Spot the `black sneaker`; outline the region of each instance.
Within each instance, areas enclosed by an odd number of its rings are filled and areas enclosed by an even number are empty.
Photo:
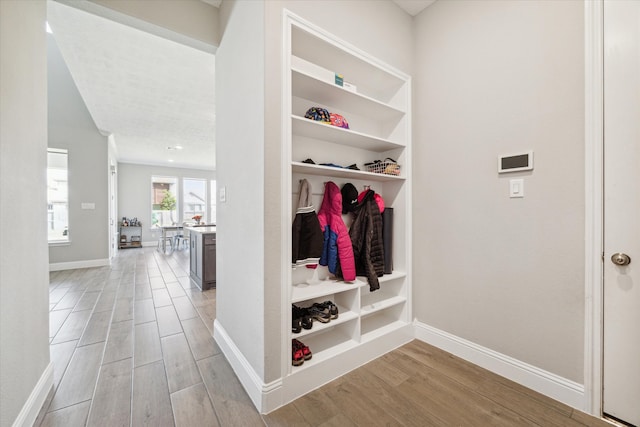
[[[338,308],[336,304],[335,304],[331,301],[326,301],[322,304],[329,308],[329,312],[331,319],[335,319],[338,318],[339,313],[338,312]]]
[[[312,306],[307,309],[310,316],[315,320],[325,323],[330,322],[331,318],[330,314],[323,309],[315,305]]]
[[[311,329],[313,321],[306,309],[298,307],[292,304],[292,332],[297,333],[301,332],[301,328],[307,329]]]
[[[292,305],[292,333],[300,333],[301,331],[301,318],[299,314],[298,315],[299,309],[299,308],[294,305]]]
[[[311,329],[313,325],[313,318],[305,311],[307,310],[303,310],[304,314],[301,319],[301,325],[303,329]]]
[[[330,319],[334,319],[338,318],[338,307],[331,301],[326,301],[322,303],[315,303],[314,306],[321,310],[330,316]]]

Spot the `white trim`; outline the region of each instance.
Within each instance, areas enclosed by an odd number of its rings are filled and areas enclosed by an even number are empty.
[[[295,19],[285,7],[283,13],[282,44],[281,48],[282,82],[282,102],[281,126],[282,132],[281,157],[281,195],[283,195],[283,213],[281,217],[281,246],[282,250],[281,265],[281,281],[283,285],[281,289],[281,331],[288,331],[291,324],[290,310],[292,287],[292,273],[291,268],[292,248],[291,241],[292,237],[291,224],[293,220],[289,214],[292,210],[292,201],[289,195],[293,192],[292,183],[292,157],[291,153],[292,145],[292,127],[290,115],[292,100],[291,74],[290,70],[291,64],[291,28]],[[289,374],[290,364],[291,344],[289,332],[284,332],[282,336],[280,348],[281,372],[281,377],[285,377]]]
[[[265,384],[226,332],[223,327],[216,318],[214,322],[214,339],[220,348],[255,406],[260,413],[264,413],[266,408],[280,407],[282,387],[282,381],[281,379]]]
[[[582,409],[584,398],[584,387],[580,384],[526,363],[514,358],[500,353],[415,320],[414,325],[416,339],[423,341],[490,371],[575,408]]]
[[[171,41],[191,47],[198,50],[213,54],[217,52],[218,46],[206,41],[196,39],[175,31],[116,10],[105,6],[99,5],[91,1],[83,0],[56,0],[57,2],[110,20],[145,32]],[[219,44],[219,40],[214,41]]]
[[[107,259],[98,259],[78,261],[69,262],[53,263],[49,263],[49,271],[57,271],[74,269],[85,268],[97,267],[108,266],[110,265],[110,259],[106,258]]]
[[[46,367],[20,412],[12,425],[14,427],[31,426],[34,424],[39,413],[46,400],[49,393],[53,385],[53,364],[50,362]]]
[[[585,395],[582,410],[597,417],[602,416],[602,401],[603,301],[603,267],[602,263],[603,243],[603,167],[604,146],[603,135],[604,96],[603,89],[604,82],[603,17],[603,1],[599,0],[585,1],[585,328],[584,351],[584,381]]]

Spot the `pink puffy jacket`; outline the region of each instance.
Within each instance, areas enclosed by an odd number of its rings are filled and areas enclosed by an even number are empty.
[[[347,228],[342,219],[342,196],[339,188],[334,182],[327,182],[325,186],[324,198],[318,214],[318,219],[323,232],[324,240],[323,252],[319,264],[327,267],[332,274],[341,275],[344,281],[354,281],[356,277],[356,271],[352,243]]]

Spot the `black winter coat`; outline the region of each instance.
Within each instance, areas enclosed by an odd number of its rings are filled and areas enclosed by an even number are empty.
[[[350,228],[349,233],[352,243],[355,260],[356,270],[357,275],[362,275],[367,277],[370,287],[370,291],[374,291],[380,288],[378,277],[383,276],[384,266],[384,257],[382,217],[378,206],[374,199],[375,191],[369,190],[356,208],[355,213],[355,218]]]

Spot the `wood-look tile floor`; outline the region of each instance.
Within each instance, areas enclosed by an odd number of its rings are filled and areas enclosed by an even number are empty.
[[[50,351],[54,369],[54,386],[35,426],[248,426],[528,426],[610,426],[606,422],[589,416],[419,341],[414,341],[344,376],[267,415],[258,414],[228,363],[211,337],[215,312],[215,289],[203,292],[191,286],[188,277],[188,251],[164,255],[151,248],[121,250],[111,266],[54,272],[50,276]]]
[[[163,254],[151,248],[121,250],[111,266],[54,272],[50,273],[50,352],[54,370],[54,386],[36,422],[36,426],[206,426],[265,426],[264,421],[253,405],[212,337],[216,290],[201,291],[191,284],[188,276],[189,250]]]

